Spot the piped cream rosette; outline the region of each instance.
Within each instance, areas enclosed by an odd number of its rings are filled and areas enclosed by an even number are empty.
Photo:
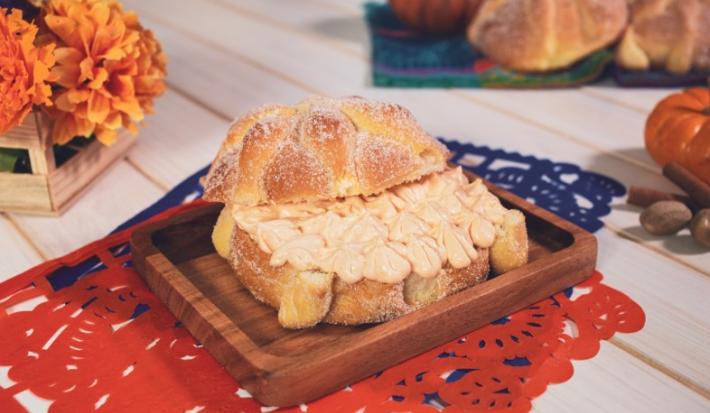
[[[477,248],[491,248],[507,214],[520,214],[503,207],[497,197],[490,193],[480,179],[470,183],[460,167],[433,174],[418,182],[404,184],[372,197],[350,197],[338,200],[301,204],[279,204],[248,207],[238,206],[232,207],[233,218],[238,227],[249,234],[263,252],[270,255],[270,265],[278,267],[288,263],[299,270],[316,270],[333,273],[345,282],[352,283],[365,279],[386,283],[398,283],[413,273],[425,278],[436,277],[447,262],[454,268],[464,268],[478,257]]]

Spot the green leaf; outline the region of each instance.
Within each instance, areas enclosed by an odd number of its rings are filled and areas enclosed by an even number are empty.
[[[18,149],[0,148],[0,172],[13,172],[15,166],[18,160],[23,154],[25,151]]]

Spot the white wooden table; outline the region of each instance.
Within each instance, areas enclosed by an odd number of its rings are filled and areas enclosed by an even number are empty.
[[[0,214],[0,281],[50,258],[59,256],[100,237],[160,197],[165,192],[212,159],[232,119],[257,105],[273,102],[294,103],[311,94],[354,95],[400,103],[411,109],[425,128],[433,134],[578,164],[586,169],[610,175],[627,185],[636,184],[672,190],[642,147],[643,124],[648,112],[669,90],[627,90],[602,86],[556,91],[446,90],[376,89],[369,84],[368,40],[359,0],[207,0],[125,0],[126,8],[138,11],[143,23],[154,31],[169,55],[169,90],[158,102],[155,116],[149,117],[135,148],[60,219],[10,214]],[[647,325],[639,334],[619,335],[603,344],[600,352],[593,360],[576,362],[574,377],[567,383],[553,386],[533,404],[539,412],[653,411],[710,412],[710,254],[693,245],[687,233],[672,239],[651,238],[638,229],[638,212],[618,201],[598,235],[600,247],[598,266],[609,284],[633,297],[646,311]]]

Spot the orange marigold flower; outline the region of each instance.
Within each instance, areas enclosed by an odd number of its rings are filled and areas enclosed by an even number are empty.
[[[51,105],[50,97],[53,92],[47,82],[51,80],[50,69],[54,64],[53,45],[38,47],[34,44],[38,30],[36,26],[23,20],[21,10],[0,8],[0,136],[21,123],[34,105]]]
[[[112,0],[48,0],[43,7],[42,16],[48,31],[56,38],[57,46],[55,53],[57,63],[52,72],[58,78],[55,83],[58,87],[53,97],[55,105],[49,112],[54,119],[53,140],[62,145],[76,136],[90,137],[93,133],[101,143],[108,144],[115,142],[117,129],[124,127],[135,133],[146,112],[151,114],[153,98],[163,93],[166,59],[159,44],[151,32],[140,25],[137,16],[131,12],[124,12],[120,4]]]

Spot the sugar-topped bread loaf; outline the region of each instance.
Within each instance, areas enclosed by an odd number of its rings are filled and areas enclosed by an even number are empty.
[[[616,60],[619,65],[627,69],[636,70],[649,70],[655,68],[662,68],[672,73],[682,75],[694,70],[706,71],[710,70],[710,0],[634,0],[631,5],[630,22],[617,49]]]
[[[528,242],[524,216],[520,211],[506,209],[480,179],[471,182],[461,169],[447,166],[448,150],[419,127],[409,112],[398,105],[370,102],[357,98],[310,98],[294,106],[266,106],[236,121],[205,179],[206,199],[226,203],[211,235],[216,251],[230,263],[242,284],[259,300],[277,309],[280,325],[289,328],[305,328],[321,323],[350,325],[386,321],[403,315],[486,280],[491,268],[497,272],[508,271],[528,262]]]
[[[271,105],[260,108],[237,120],[232,126],[204,182],[206,200],[243,205],[310,201],[360,195],[364,196],[379,193],[392,186],[411,181],[445,168],[449,153],[443,145],[431,137],[419,126],[410,112],[399,105],[368,101],[357,97],[339,98],[311,97],[294,106]]]
[[[539,72],[565,68],[591,53],[612,43],[618,38],[626,24],[628,14],[626,0],[487,0],[482,5],[468,30],[468,37],[471,42],[493,60],[503,65],[517,70]]]

